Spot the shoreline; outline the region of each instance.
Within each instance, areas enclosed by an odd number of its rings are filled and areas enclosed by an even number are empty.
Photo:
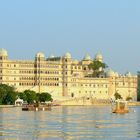
[[[14,105],[0,105],[0,108],[9,108],[16,107]]]
[[[104,103],[96,103],[94,104],[63,104],[59,106],[109,106],[112,104]],[[128,106],[140,106],[140,102],[139,101],[137,102],[128,102]],[[10,105],[0,105],[0,108],[9,108],[18,107],[20,106]],[[51,106],[54,107],[56,106]]]
[[[138,101],[136,102],[128,102],[128,106],[140,106],[140,102]]]

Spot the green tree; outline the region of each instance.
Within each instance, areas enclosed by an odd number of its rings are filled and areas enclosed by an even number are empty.
[[[24,93],[26,95],[27,101],[29,104],[35,103],[33,102],[37,100],[36,92],[31,90],[25,90]]]
[[[14,87],[6,85],[7,84],[0,84],[0,104],[14,104],[15,101],[17,97],[17,95],[15,91]]]
[[[25,100],[23,101],[27,101],[30,105],[31,104],[35,102],[38,102],[36,103],[40,102],[51,101],[53,100],[50,94],[45,92],[40,94],[41,93],[37,93],[34,91],[30,90],[26,90],[23,92],[16,92],[14,87],[6,85],[7,84],[0,84],[0,104],[6,104],[4,105],[10,104],[14,104],[15,100],[19,97],[19,98]]]
[[[116,100],[118,99],[122,99],[122,97],[117,91],[114,95]]]
[[[104,74],[104,69],[108,67],[105,63],[98,61],[94,61],[88,65],[89,69],[92,70],[93,70],[93,72],[92,76],[95,77],[99,77],[103,72]],[[101,67],[102,70],[100,70]]]
[[[140,101],[140,71],[137,72],[138,80],[138,84],[137,97],[138,101]]]
[[[128,101],[132,100],[132,97],[128,96],[126,99],[126,101]]]
[[[17,93],[15,92],[7,92],[3,99],[2,105],[3,104],[13,105],[14,104],[16,99],[17,99]]]
[[[39,95],[39,102],[52,101],[53,100],[50,94],[45,92],[44,92],[40,94]]]
[[[23,92],[19,92],[18,95],[19,98],[22,99],[24,100],[22,101],[27,101],[27,97],[25,93]]]

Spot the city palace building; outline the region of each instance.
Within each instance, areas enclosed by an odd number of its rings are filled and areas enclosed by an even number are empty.
[[[114,95],[117,91],[125,100],[128,97],[132,97],[132,100],[137,101],[137,76],[133,75],[129,72],[124,75],[118,74],[120,73],[115,72],[110,69],[105,71],[105,74],[97,78],[92,78],[94,77],[89,76],[92,72],[88,66],[92,61],[96,60],[102,62],[103,62],[103,58],[100,53],[96,55],[94,60],[88,55],[87,55],[80,61],[73,59],[70,53],[66,53],[64,56],[60,57],[51,56],[46,58],[44,54],[40,52],[36,54],[35,59],[33,60],[11,60],[8,58],[8,54],[6,50],[0,48],[0,84],[6,84],[12,86],[14,86],[17,91],[33,90],[39,93],[46,92],[50,93],[55,100],[61,100],[74,98],[79,97],[92,97],[98,99],[114,99]]]

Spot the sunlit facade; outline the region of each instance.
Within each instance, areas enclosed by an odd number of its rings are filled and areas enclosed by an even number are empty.
[[[14,86],[17,91],[23,91],[28,89],[33,90],[39,93],[43,92],[47,92],[51,94],[54,99],[62,100],[67,98],[84,97],[93,97],[99,99],[107,99],[114,98],[114,93],[117,92],[125,99],[132,96],[133,100],[137,100],[137,76],[133,75],[129,72],[124,75],[121,75],[111,70],[106,71],[105,75],[98,78],[88,77],[93,72],[87,67],[93,60],[88,54],[80,61],[73,59],[70,53],[66,53],[64,56],[60,57],[51,56],[46,58],[44,54],[40,52],[36,54],[35,59],[33,60],[12,60],[8,59],[8,54],[6,50],[2,49],[0,51],[0,83],[9,85]],[[97,54],[94,60],[97,60],[103,62],[103,58],[101,54]]]

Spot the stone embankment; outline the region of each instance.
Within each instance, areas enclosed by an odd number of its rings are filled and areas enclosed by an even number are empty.
[[[9,108],[14,107],[14,105],[0,105],[0,108]]]
[[[127,105],[132,106],[140,106],[140,102],[131,102],[133,101],[127,103],[129,104]]]
[[[112,103],[112,101],[108,99],[102,99],[90,98],[83,97],[79,98],[75,98],[63,100],[57,103],[60,105],[74,105],[72,106],[81,105],[111,105]],[[127,103],[129,104],[127,105],[132,106],[140,106],[140,102],[135,102],[131,101]]]
[[[70,99],[59,102],[60,105],[111,105],[111,104],[110,100],[104,99],[100,99],[90,98],[80,97],[82,98],[78,98]]]

